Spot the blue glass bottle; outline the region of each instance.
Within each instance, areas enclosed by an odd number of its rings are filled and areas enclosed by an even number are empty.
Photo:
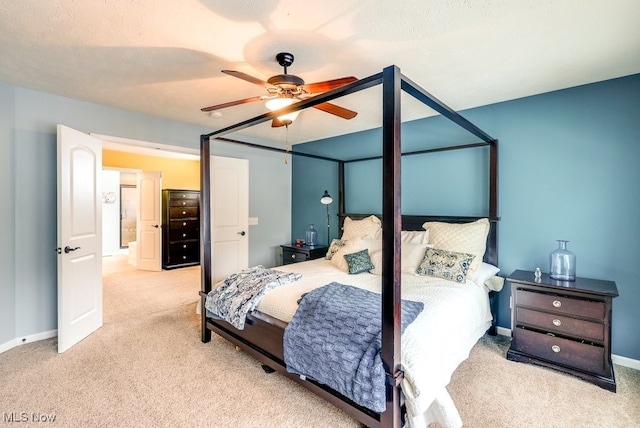
[[[549,274],[552,279],[564,281],[575,281],[576,273],[576,258],[574,254],[566,248],[567,240],[558,240],[559,246],[558,248],[550,253],[550,270]]]
[[[317,243],[317,231],[315,228],[314,224],[310,224],[308,229],[306,232],[306,245],[311,246],[315,246]]]

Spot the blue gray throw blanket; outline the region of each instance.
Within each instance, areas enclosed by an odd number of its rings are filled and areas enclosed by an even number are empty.
[[[379,294],[352,286],[334,282],[304,294],[299,303],[299,308],[286,328],[284,336],[284,357],[288,372],[303,375],[329,386],[359,404],[376,412],[385,411],[385,374],[380,353],[381,347],[381,298]],[[424,307],[423,303],[403,300],[401,304],[402,312],[402,332],[417,317]]]
[[[300,279],[302,275],[298,273],[289,273],[266,268],[259,265],[228,276],[222,285],[208,293],[205,303],[206,309],[216,316],[228,322],[240,330],[244,329],[245,320],[248,313],[254,310],[267,291],[277,287]]]

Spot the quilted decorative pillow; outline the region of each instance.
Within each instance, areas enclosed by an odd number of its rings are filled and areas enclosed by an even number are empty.
[[[346,244],[346,241],[338,239],[333,239],[328,250],[324,259],[331,260],[334,255]]]
[[[475,257],[473,254],[465,253],[461,253],[434,248],[427,248],[423,259],[416,271],[419,275],[424,275],[433,276],[461,283],[465,282],[471,264]]]
[[[354,220],[349,217],[345,217],[343,228],[342,240],[348,240],[360,238],[380,238],[382,229],[380,219],[373,215],[361,220]]]
[[[439,222],[427,222],[423,224],[423,228],[429,231],[429,243],[436,248],[450,251],[474,254],[475,257],[469,269],[470,274],[479,268],[479,266],[483,259],[486,247],[486,242],[489,229],[489,220],[485,218],[472,222],[459,224]]]
[[[364,249],[355,253],[345,254],[344,257],[347,262],[350,275],[351,274],[356,274],[369,271],[375,267],[372,263],[367,249]]]

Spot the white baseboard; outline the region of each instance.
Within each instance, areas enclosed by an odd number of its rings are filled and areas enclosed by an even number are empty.
[[[0,344],[0,353],[5,352],[17,346],[37,341],[48,339],[57,336],[57,329],[48,331],[35,334],[14,339],[5,343]]]
[[[640,360],[633,359],[613,354],[612,355],[612,361],[613,363],[621,366],[628,367],[633,369],[640,370]]]
[[[628,367],[633,369],[640,370],[640,360],[630,358],[612,354],[612,361],[613,363],[621,366]],[[497,334],[505,336],[511,337],[511,329],[510,329],[504,327],[496,326]]]
[[[496,330],[498,335],[506,336],[511,337],[511,330],[507,328],[498,326],[496,326]]]

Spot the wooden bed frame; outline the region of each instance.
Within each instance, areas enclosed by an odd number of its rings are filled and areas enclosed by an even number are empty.
[[[498,266],[497,238],[498,206],[497,180],[498,162],[498,142],[401,74],[397,66],[388,66],[380,73],[293,104],[278,111],[266,113],[212,133],[201,135],[201,259],[202,273],[201,304],[201,340],[209,343],[212,331],[235,344],[262,363],[267,371],[276,370],[341,409],[369,427],[402,427],[402,408],[400,386],[403,376],[400,363],[401,350],[400,327],[401,275],[400,234],[402,230],[421,230],[424,221],[440,221],[461,223],[473,221],[482,217],[415,216],[402,215],[400,200],[401,157],[432,152],[489,146],[489,214],[483,217],[490,220],[490,229],[484,261]],[[382,341],[381,356],[387,377],[386,388],[386,410],[381,413],[372,412],[324,385],[287,373],[283,356],[283,335],[285,323],[259,313],[248,314],[244,330],[238,330],[224,321],[207,318],[204,305],[206,296],[211,289],[211,261],[213,256],[211,246],[210,165],[211,150],[210,138],[267,150],[285,152],[281,149],[225,138],[223,135],[269,120],[286,113],[300,110],[378,85],[383,84],[383,126],[382,139],[383,191],[382,224],[383,231],[382,290]],[[482,140],[482,142],[402,153],[400,133],[400,90],[408,93]],[[345,161],[291,151],[293,156],[303,156],[339,162],[339,185],[338,208],[341,227],[345,216],[344,173]],[[490,300],[494,319],[490,333],[495,334],[495,297]],[[352,219],[363,218],[366,214],[348,214]]]

